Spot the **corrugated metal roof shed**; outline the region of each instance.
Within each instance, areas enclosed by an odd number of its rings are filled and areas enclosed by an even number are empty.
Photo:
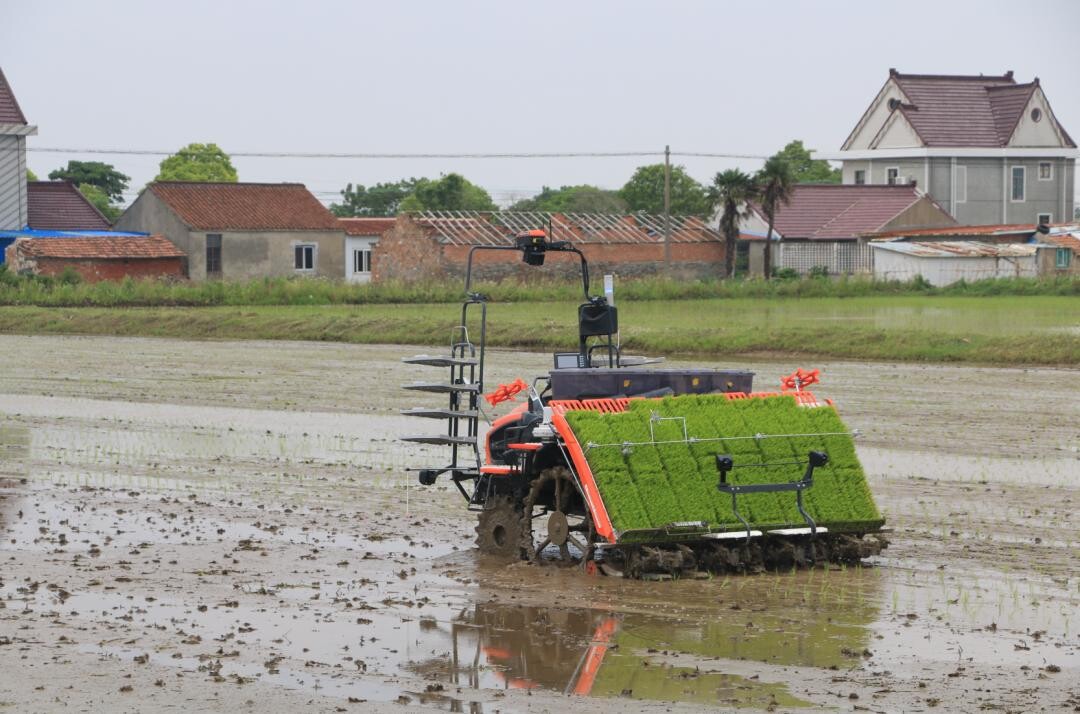
[[[876,242],[869,244],[874,248],[924,258],[972,258],[995,257],[1020,257],[1034,255],[1037,249],[1036,244],[992,244],[975,241],[941,241],[939,242]]]

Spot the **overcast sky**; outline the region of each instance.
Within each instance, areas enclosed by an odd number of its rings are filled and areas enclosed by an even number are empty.
[[[909,73],[1001,73],[1012,68],[1021,83],[1038,76],[1061,123],[1080,137],[1080,1],[934,2],[584,2],[363,2],[186,0],[181,3],[48,0],[44,2],[4,2],[0,18],[0,63],[29,121],[40,128],[29,147],[174,150],[190,142],[216,142],[227,151],[336,152],[555,152],[654,151],[769,154],[796,137],[815,149],[836,150],[886,79],[890,66]],[[502,159],[320,159],[236,158],[241,181],[301,181],[327,201],[347,182],[365,183],[457,171],[488,189],[499,202],[534,193],[544,185],[591,183],[617,189],[646,158]],[[41,177],[70,159],[104,159],[132,177],[133,192],[155,176],[161,157],[60,154],[31,151],[29,165]],[[676,157],[702,182],[728,166],[756,169],[757,161]]]

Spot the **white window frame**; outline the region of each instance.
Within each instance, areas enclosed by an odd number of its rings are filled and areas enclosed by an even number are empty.
[[[865,169],[856,169],[853,173],[853,185],[865,185],[867,173]],[[859,175],[862,174],[862,182],[859,181]]]
[[[294,245],[294,271],[300,273],[313,273],[317,268],[317,256],[318,248],[317,244],[311,243],[299,243]],[[310,267],[302,266],[298,267],[296,264],[297,251],[304,251],[305,257],[310,250]]]
[[[1024,203],[1026,200],[1026,166],[1018,165],[1010,166],[1009,175],[1009,190],[1010,203]],[[1019,199],[1015,198],[1015,173],[1018,169],[1022,172],[1021,191],[1021,196]]]
[[[1053,181],[1053,162],[1045,161],[1038,162],[1037,176],[1039,181]],[[1042,175],[1042,167],[1046,165],[1049,169],[1048,176],[1044,178]]]
[[[956,173],[954,190],[956,196],[955,203],[967,203],[967,165],[956,165]]]
[[[352,253],[353,268],[352,275],[371,275],[372,244],[368,244],[363,247],[354,247]],[[357,267],[357,258],[360,257],[360,268]]]
[[[898,183],[900,167],[898,166],[892,166],[890,167],[886,167],[885,173],[886,175],[886,185],[899,185]],[[890,172],[895,172],[894,176],[890,177]]]
[[[1048,225],[1053,222],[1053,214],[1049,212],[1042,212],[1037,214],[1036,225],[1044,224]],[[1043,216],[1047,216],[1047,221],[1043,222],[1044,221],[1038,220]]]

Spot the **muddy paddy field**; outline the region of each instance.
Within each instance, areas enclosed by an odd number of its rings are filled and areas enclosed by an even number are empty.
[[[408,447],[396,438],[425,428],[397,414],[399,408],[437,403],[437,397],[403,393],[399,384],[430,376],[401,364],[400,357],[431,349],[273,342],[192,342],[153,339],[0,336],[0,400],[0,711],[430,711],[683,711],[746,708],[779,711],[826,707],[842,711],[1048,711],[1080,709],[1080,410],[1075,395],[1080,371],[844,363],[723,363],[757,371],[757,387],[769,389],[796,366],[822,368],[820,395],[835,399],[849,425],[862,431],[858,451],[891,530],[891,546],[868,567],[670,582],[637,582],[486,560],[472,549],[474,517],[449,487],[421,489],[402,470],[439,461],[436,450]],[[551,356],[504,352],[494,356],[490,385],[544,372]]]

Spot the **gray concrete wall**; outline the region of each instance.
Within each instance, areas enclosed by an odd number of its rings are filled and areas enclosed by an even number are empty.
[[[189,230],[185,223],[162,201],[149,190],[144,190],[132,204],[118,219],[113,228],[120,231],[144,232],[163,236],[179,249],[190,255]]]
[[[0,230],[18,230],[27,226],[27,198],[25,136],[0,135]]]
[[[929,185],[922,187],[924,191],[929,194],[947,211],[951,213],[952,187],[952,171],[951,160],[947,158],[935,157],[930,159],[930,170]]]
[[[222,237],[221,278],[231,280],[244,280],[262,277],[320,277],[341,280],[344,275],[344,231],[190,231],[188,241],[191,248],[189,252],[189,276],[194,280],[206,280],[206,236],[218,232]],[[313,271],[295,270],[295,246],[302,245],[315,245],[315,267]]]
[[[853,184],[855,170],[866,170],[868,184],[885,184],[889,167],[898,167],[900,176],[915,179],[918,187],[932,196],[963,225],[978,225],[1008,223],[1035,223],[1039,214],[1050,213],[1055,222],[1071,221],[1074,204],[1075,160],[1054,158],[1044,159],[958,158],[954,161],[946,156],[928,159],[877,159],[844,162],[842,170],[843,183]],[[1026,168],[1025,196],[1023,201],[1011,201],[1011,170],[1014,165]],[[954,165],[966,168],[966,200],[954,200]],[[1038,179],[1038,163],[1046,161],[1053,165],[1053,179],[1042,181]],[[955,199],[964,198],[960,192]]]

